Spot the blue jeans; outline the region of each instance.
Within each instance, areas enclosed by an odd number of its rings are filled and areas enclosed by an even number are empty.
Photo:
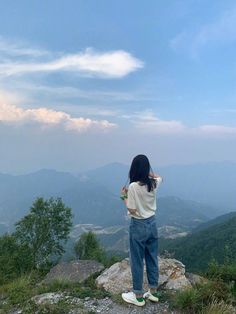
[[[133,285],[133,292],[136,294],[140,294],[144,293],[143,286],[143,282],[144,260],[145,258],[146,266],[148,283],[150,288],[157,288],[158,284],[158,279],[159,275],[158,268],[158,261],[157,257],[158,251],[158,235],[156,223],[155,215],[145,219],[137,219],[132,217],[131,220],[129,230],[130,254],[130,261],[132,277]]]

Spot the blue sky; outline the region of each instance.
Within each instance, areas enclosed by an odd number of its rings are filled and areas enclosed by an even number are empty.
[[[118,161],[128,163],[136,153],[146,153],[156,165],[163,165],[227,160],[236,161],[236,88],[236,6],[235,1],[139,1],[89,1],[0,1],[0,131],[1,151],[0,172],[22,173],[44,168],[78,171],[99,166],[109,162]]]

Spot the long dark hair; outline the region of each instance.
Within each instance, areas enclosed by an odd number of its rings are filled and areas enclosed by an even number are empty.
[[[148,193],[149,192],[155,188],[155,180],[149,177],[151,167],[148,158],[144,155],[137,155],[133,160],[130,168],[129,175],[130,183],[140,181],[142,185],[143,184],[147,186]]]

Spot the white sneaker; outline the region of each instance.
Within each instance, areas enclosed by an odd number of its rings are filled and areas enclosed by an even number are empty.
[[[144,294],[144,298],[146,298],[150,300],[150,301],[157,302],[159,301],[159,298],[150,292],[150,290]]]
[[[136,295],[132,292],[128,292],[126,293],[122,293],[122,298],[125,302],[133,304],[139,306],[143,306],[145,305],[145,301],[142,297],[142,300],[140,301],[137,300]]]

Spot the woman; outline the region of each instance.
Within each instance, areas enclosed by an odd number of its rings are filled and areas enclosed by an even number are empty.
[[[138,155],[133,160],[130,168],[129,175],[130,183],[128,189],[124,188],[122,190],[122,199],[124,200],[128,210],[128,214],[131,218],[129,230],[130,256],[130,261],[133,285],[133,292],[123,293],[122,297],[124,301],[140,306],[145,305],[145,297],[155,302],[158,302],[157,290],[158,282],[158,261],[157,257],[158,243],[158,238],[155,214],[156,208],[156,192],[159,186],[162,181],[161,177],[150,172],[150,164],[148,158],[144,155]],[[146,263],[147,276],[149,287],[149,291],[144,294],[143,287],[143,278],[144,258]]]

